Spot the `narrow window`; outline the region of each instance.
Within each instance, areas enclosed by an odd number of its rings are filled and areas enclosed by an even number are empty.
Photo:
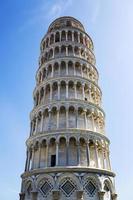
[[[51,167],[54,167],[56,164],[56,155],[51,155]]]

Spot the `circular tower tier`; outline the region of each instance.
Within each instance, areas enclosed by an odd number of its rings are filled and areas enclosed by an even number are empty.
[[[60,17],[50,24],[47,33],[42,39],[40,47],[39,67],[36,74],[36,86],[33,93],[34,103],[34,107],[30,114],[31,125],[30,136],[26,142],[27,148],[27,154],[25,171],[22,175],[22,187],[19,200],[90,200],[116,200],[117,196],[115,192],[114,179],[114,174],[111,169],[109,154],[109,140],[105,134],[105,114],[101,106],[102,93],[98,83],[99,74],[96,68],[96,61],[94,53],[94,49],[92,40],[85,31],[84,27],[79,21],[72,17]]]

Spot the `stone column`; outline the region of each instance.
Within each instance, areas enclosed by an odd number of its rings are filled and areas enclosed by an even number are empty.
[[[66,82],[66,99],[68,99],[68,82]]]
[[[77,191],[77,200],[83,200],[83,191]]]
[[[56,166],[58,166],[58,161],[59,149],[59,144],[57,140],[56,143]]]
[[[66,62],[66,75],[68,75],[68,62]]]
[[[51,122],[51,110],[49,110],[49,119],[48,126],[48,130],[50,130]]]
[[[50,102],[52,99],[52,84],[50,84]]]
[[[85,120],[85,129],[87,129],[87,119],[86,114],[87,110],[84,110]]]
[[[89,141],[87,141],[86,146],[87,150],[86,148],[87,152],[87,164],[89,167],[90,163],[90,152],[89,145]]]
[[[74,42],[74,31],[72,31],[72,42]]]
[[[104,196],[105,192],[104,191],[100,191],[98,192],[99,198],[99,200],[104,200]]]
[[[68,153],[69,143],[69,141],[66,141],[66,165],[67,167],[69,163],[68,162],[68,155],[69,157]]]
[[[57,109],[57,130],[59,127],[59,109]]]
[[[19,195],[20,199],[19,197],[20,200],[25,200],[25,193],[20,193]]]
[[[66,128],[69,128],[69,125],[68,120],[69,122],[68,118],[69,120],[68,112],[69,114],[69,109],[70,108],[66,107]]]
[[[51,79],[53,77],[54,73],[54,68],[52,64],[52,68]]]
[[[32,164],[31,169],[34,169],[34,160],[35,150],[36,149],[32,148]]]
[[[58,100],[60,100],[60,83],[58,83]]]
[[[44,91],[43,100],[43,104],[45,104],[45,100],[46,92],[46,86],[44,86]]]
[[[41,124],[41,132],[43,132],[43,127],[44,115],[42,113]]]
[[[77,99],[77,86],[76,88],[77,83],[74,83],[74,87],[75,99]]]
[[[82,85],[82,90],[83,100],[85,100],[85,93],[84,89],[85,85],[83,83]]]
[[[31,198],[32,196],[31,200],[37,200],[37,198],[38,192],[34,191],[31,192]]]
[[[49,155],[48,147],[49,145],[47,141],[46,146],[46,167],[48,167]]]
[[[38,168],[40,168],[40,164],[41,154],[41,144],[39,144],[39,148],[38,149],[39,153],[38,164]]]
[[[78,140],[77,145],[77,165],[80,165],[80,142]]]

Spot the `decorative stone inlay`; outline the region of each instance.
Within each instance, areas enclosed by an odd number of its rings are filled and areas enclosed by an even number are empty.
[[[47,197],[49,193],[50,193],[53,188],[53,186],[46,180],[40,188],[40,191],[44,197]]]
[[[66,179],[60,186],[61,191],[66,195],[64,196],[70,197],[75,190],[76,190],[76,186],[74,182],[70,179]]]
[[[96,189],[96,187],[93,182],[89,180],[89,182],[88,180],[84,186],[84,188],[88,195],[92,197],[93,196],[95,195],[97,187]]]

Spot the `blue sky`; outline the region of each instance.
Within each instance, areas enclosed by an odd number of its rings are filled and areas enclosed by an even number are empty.
[[[92,38],[94,42],[97,65],[100,75],[100,80],[99,82],[103,92],[103,107],[106,113],[106,132],[111,141],[110,149],[111,153],[112,169],[117,174],[116,179],[116,186],[119,197],[118,200],[129,200],[133,199],[132,187],[133,185],[133,170],[132,166],[133,162],[132,148],[133,134],[132,128],[133,124],[133,119],[132,115],[133,111],[133,77],[133,69],[132,65],[133,61],[133,0],[84,0],[27,0],[9,0],[0,2],[0,92],[0,130],[1,134],[0,145],[0,178],[1,176],[0,186],[1,200],[18,200],[18,194],[20,190],[21,181],[20,176],[24,169],[25,161],[25,141],[29,134],[29,114],[33,106],[32,93],[35,86],[35,73],[38,67],[39,48],[40,42],[47,30],[48,25],[57,17],[65,15],[70,15],[80,20],[84,25],[87,31]]]

